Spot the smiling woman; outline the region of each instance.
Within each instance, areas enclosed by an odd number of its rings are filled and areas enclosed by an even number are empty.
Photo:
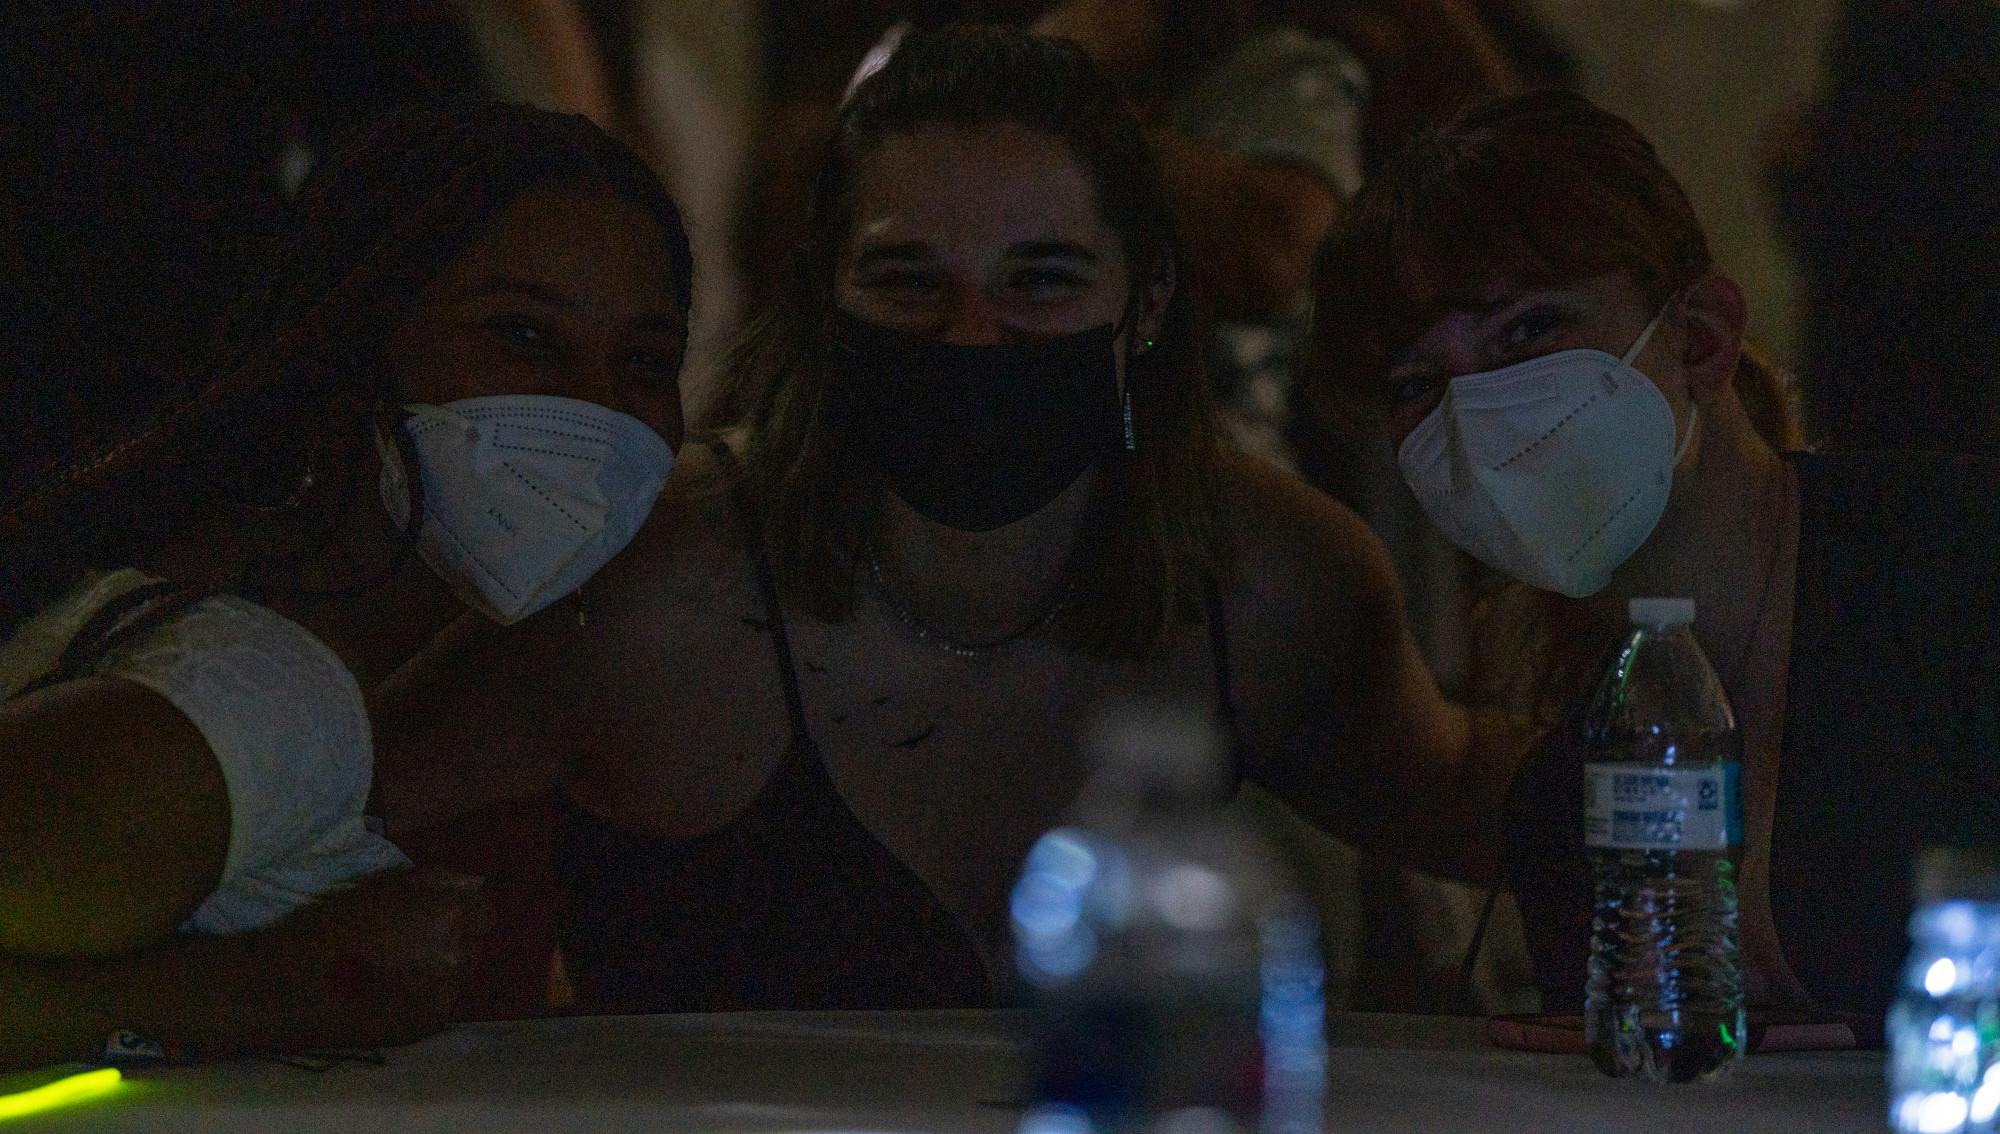
[[[774,313],[754,333],[730,403],[755,415],[747,472],[770,508],[767,526],[780,584],[797,587],[814,613],[839,617],[850,602],[854,544],[874,522],[883,499],[852,460],[859,446],[904,466],[891,474],[904,497],[969,492],[986,496],[994,518],[1018,519],[1053,500],[1074,517],[1104,477],[1135,505],[1108,515],[1109,536],[1065,566],[1068,548],[1039,540],[1031,569],[1041,585],[1064,570],[1076,598],[1051,624],[1059,638],[1113,653],[1141,654],[1201,606],[1201,579],[1220,575],[1222,552],[1214,529],[1216,429],[1189,329],[1192,310],[1175,282],[1176,232],[1153,152],[1128,117],[1106,111],[1119,96],[1079,53],[1056,55],[1028,36],[915,40],[886,81],[860,87],[843,113],[814,182],[814,229]],[[1016,400],[997,430],[967,415],[965,399],[925,415],[875,413],[821,418],[819,409],[871,397],[940,396],[939,379],[963,373],[974,351],[943,358],[916,343],[972,347],[1012,344],[1051,362],[1064,347],[1090,352],[1082,375],[1030,365],[1039,382],[992,381],[984,388]],[[975,638],[991,638],[1035,617],[1046,594],[973,614]],[[926,353],[933,363],[909,392],[889,392],[878,377]],[[1135,457],[1084,472],[1102,450],[1128,443]],[[844,425],[869,430],[843,445]],[[771,397],[750,411],[757,390]]]
[[[1131,285],[1117,234],[1094,213],[1091,185],[1059,139],[1004,121],[966,129],[930,125],[887,140],[862,164],[858,199],[866,204],[836,271],[835,398],[851,407],[866,443],[892,465],[885,469],[901,497],[921,514],[961,530],[988,531],[1018,521],[1062,495],[1109,443],[1137,444],[1127,366],[1156,331],[1173,283],[1165,273],[1141,296]],[[984,400],[993,404],[991,416],[966,411]]]
[[[689,256],[675,207],[637,158],[585,121],[507,105],[419,106],[388,119],[317,171],[302,192],[299,222],[208,358],[123,436],[75,439],[83,458],[0,502],[0,899],[0,1064],[97,1056],[122,1028],[201,1053],[377,1043],[413,1037],[443,1021],[487,911],[475,880],[417,872],[363,815],[373,763],[370,693],[468,606],[508,623],[562,598],[624,546],[652,506],[682,432],[676,378],[688,304]]]

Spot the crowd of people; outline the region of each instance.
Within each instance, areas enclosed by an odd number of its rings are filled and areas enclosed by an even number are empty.
[[[1809,451],[1785,379],[1745,338],[1748,306],[1673,176],[1631,124],[1569,92],[1521,93],[1558,68],[1506,14],[1472,5],[1118,5],[1075,0],[989,25],[914,12],[826,106],[790,231],[705,412],[685,423],[683,366],[703,299],[683,215],[642,153],[585,117],[478,99],[427,100],[383,114],[312,162],[266,251],[230,295],[200,298],[213,332],[180,356],[115,367],[120,401],[17,389],[0,490],[0,854],[0,1067],[96,1056],[120,1032],[201,1054],[382,1045],[474,1015],[999,1006],[1012,994],[1007,895],[1033,840],[1060,821],[1088,774],[1077,743],[1097,706],[1137,696],[1209,707],[1229,742],[1232,780],[1384,862],[1513,894],[1545,1009],[1577,1002],[1591,907],[1583,854],[1581,701],[1634,596],[1684,595],[1744,730],[1742,933],[1752,1003],[1881,1016],[1901,952],[1911,855],[2000,835],[2000,464],[1972,453]],[[1463,568],[1442,600],[1338,493],[1386,476]],[[1231,367],[1252,324],[1288,338],[1276,401]],[[1419,42],[1469,62],[1427,82]],[[1458,664],[1441,666],[1433,622],[1456,628]]]

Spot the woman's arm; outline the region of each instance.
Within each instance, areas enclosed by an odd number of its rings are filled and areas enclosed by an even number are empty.
[[[0,955],[0,1071],[100,1056],[109,1033],[126,1029],[205,1058],[261,1052],[382,1046],[410,1042],[448,1023],[472,939],[489,930],[491,915],[471,878],[417,872],[377,876],[263,930],[232,936],[181,935],[129,955],[104,959],[54,960]]]
[[[1245,585],[1231,619],[1245,628],[1240,671],[1254,730],[1247,772],[1315,823],[1344,838],[1436,872],[1475,881],[1491,881],[1499,869],[1502,806],[1515,772],[1539,731],[1504,714],[1452,704],[1439,691],[1404,620],[1399,582],[1385,550],[1360,518],[1344,506],[1277,470],[1245,467],[1240,480],[1245,513],[1255,521],[1244,544]]]
[[[218,762],[199,729],[163,697],[137,684],[114,677],[92,677],[50,687],[0,706],[0,953],[49,958],[110,957],[159,941],[185,920],[216,887],[228,852],[231,820],[228,794]]]

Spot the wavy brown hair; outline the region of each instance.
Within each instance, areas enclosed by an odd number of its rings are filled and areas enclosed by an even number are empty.
[[[1074,46],[1006,28],[964,26],[913,33],[843,107],[814,181],[809,236],[797,251],[780,297],[739,348],[714,423],[744,426],[749,437],[745,462],[753,491],[764,507],[765,540],[781,583],[816,617],[838,623],[851,615],[857,551],[873,529],[884,490],[877,475],[843,431],[828,402],[836,265],[851,232],[858,170],[883,139],[933,124],[1016,123],[1067,142],[1092,183],[1099,211],[1120,240],[1137,300],[1149,283],[1172,271],[1178,247],[1170,204],[1143,132],[1112,87]],[[1203,589],[1226,570],[1217,506],[1218,444],[1191,307],[1176,288],[1150,352],[1129,359],[1138,451],[1106,458],[1104,513],[1082,533],[1072,570],[1076,599],[1053,626],[1058,639],[1098,656],[1141,657],[1158,647],[1178,624],[1201,618]]]
[[[1533,286],[1564,285],[1615,272],[1628,273],[1655,308],[1715,267],[1706,236],[1682,187],[1633,124],[1571,93],[1544,92],[1482,104],[1417,134],[1358,194],[1342,229],[1327,243],[1320,260],[1312,363],[1305,369],[1310,406],[1333,427],[1351,431],[1359,421],[1379,428],[1391,358],[1447,311],[1470,306],[1495,279]],[[1548,718],[1583,683],[1602,650],[1582,604],[1509,582],[1481,598],[1474,609],[1474,689],[1482,698]],[[1774,449],[1793,449],[1803,444],[1798,409],[1789,380],[1754,345],[1746,344],[1732,385],[1753,426]]]

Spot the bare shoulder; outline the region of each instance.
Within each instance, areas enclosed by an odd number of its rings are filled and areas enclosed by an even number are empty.
[[[1352,509],[1289,472],[1251,454],[1228,453],[1222,463],[1223,517],[1231,533],[1240,587],[1260,596],[1327,612],[1399,600],[1395,571],[1376,535]]]
[[[567,665],[585,671],[622,664],[621,653],[634,635],[656,642],[662,634],[695,633],[696,637],[683,639],[688,650],[698,650],[705,639],[702,633],[734,596],[745,594],[754,578],[730,470],[708,445],[691,442],[684,447],[652,511],[631,542],[580,588],[577,597],[559,603],[521,628],[520,640],[507,648],[547,660],[562,655]]]
[[[701,621],[716,614],[715,601],[742,589],[750,570],[728,480],[717,456],[704,445],[685,445],[656,503],[634,538],[575,593],[516,626],[501,627],[468,613],[397,678],[402,686],[424,676],[427,667],[459,670],[493,691],[517,684],[523,693],[545,693],[594,682],[599,671],[621,666],[634,637],[658,640],[663,632],[699,630]],[[431,685],[458,686],[463,683],[441,672],[424,679]],[[671,657],[649,658],[654,665],[670,662]],[[698,639],[680,639],[698,647]]]
[[[739,561],[745,554],[731,471],[711,445],[692,441],[684,445],[652,511],[628,547],[617,556],[587,585],[591,591],[613,590],[631,585],[641,576],[653,575],[652,583],[669,585],[703,577],[709,568]]]
[[[1237,690],[1247,746],[1246,772],[1305,816],[1350,841],[1420,858],[1449,869],[1472,872],[1460,857],[1462,848],[1491,846],[1494,785],[1507,766],[1499,760],[1466,777],[1469,734],[1464,716],[1443,701],[1404,622],[1399,581],[1386,551],[1359,515],[1295,477],[1247,458],[1235,458],[1226,470],[1231,516],[1237,532],[1238,579],[1227,608]],[[1462,810],[1435,828],[1410,816],[1441,813],[1441,800]],[[1444,840],[1439,831],[1466,836]]]
[[[606,764],[641,751],[670,771],[682,747],[701,741],[707,720],[735,702],[713,694],[734,684],[755,687],[769,666],[755,578],[726,469],[707,447],[690,443],[683,451],[654,509],[631,543],[575,594],[516,626],[502,627],[468,614],[378,696],[378,788],[392,827],[424,827],[485,803],[528,797],[574,778],[580,767]]]

